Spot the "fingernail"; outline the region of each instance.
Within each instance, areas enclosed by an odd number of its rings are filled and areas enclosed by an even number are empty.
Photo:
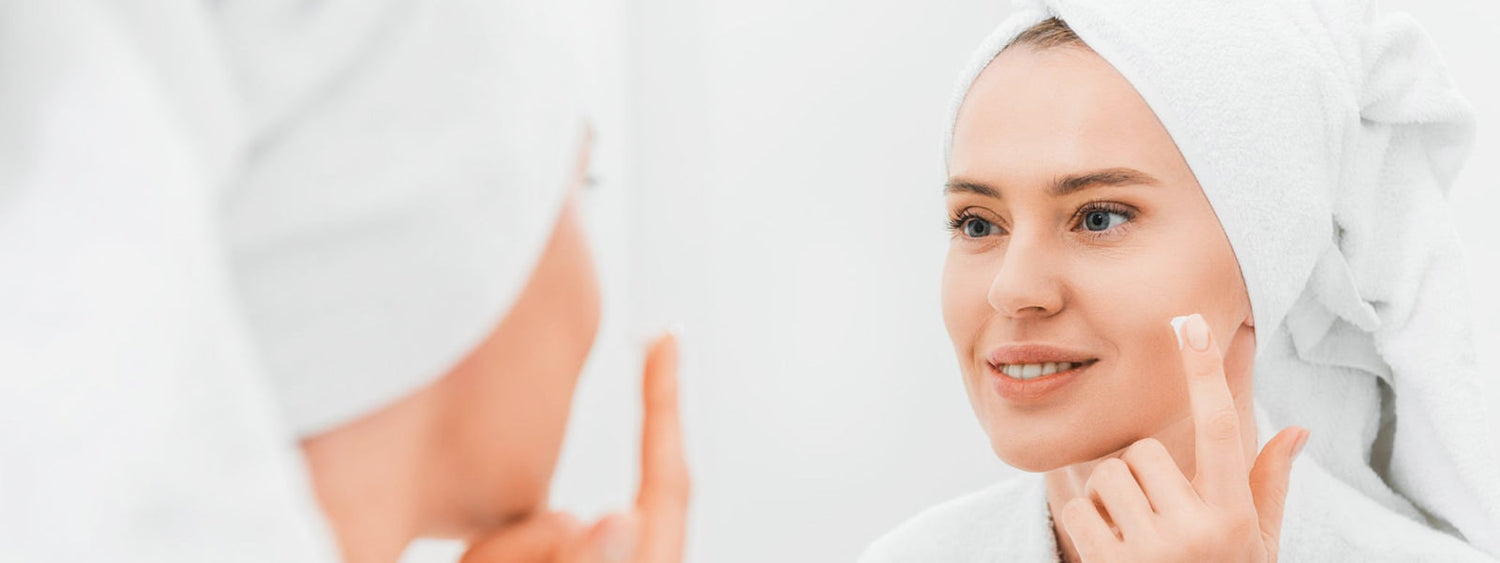
[[[1208,328],[1201,315],[1196,314],[1175,317],[1170,320],[1178,340],[1179,350],[1183,347],[1185,343],[1193,349],[1199,351],[1205,351],[1208,347]]]
[[[1205,321],[1201,315],[1195,313],[1189,316],[1184,325],[1182,331],[1186,340],[1188,345],[1193,349],[1200,352],[1208,349],[1209,343],[1209,339],[1208,328]]]
[[[1296,459],[1303,449],[1310,435],[1310,431],[1306,429],[1302,429],[1301,434],[1293,446],[1292,451],[1292,459]]]

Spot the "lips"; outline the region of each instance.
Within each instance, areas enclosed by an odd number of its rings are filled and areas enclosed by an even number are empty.
[[[986,357],[993,377],[991,382],[997,394],[1014,403],[1027,403],[1039,401],[1075,379],[1099,361],[1084,351],[1041,344],[1012,344],[995,347]]]
[[[990,365],[998,367],[1009,365],[1017,365],[1057,363],[1087,364],[1099,359],[1084,351],[1042,344],[1008,344],[999,346],[991,350],[986,358]]]

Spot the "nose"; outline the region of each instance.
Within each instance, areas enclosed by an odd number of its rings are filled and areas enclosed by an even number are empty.
[[[1047,317],[1057,313],[1063,305],[1063,281],[1058,273],[1061,268],[1061,254],[1034,237],[1024,239],[1014,235],[1008,245],[1000,267],[991,282],[987,293],[988,302],[997,313],[1013,318],[1036,317]]]

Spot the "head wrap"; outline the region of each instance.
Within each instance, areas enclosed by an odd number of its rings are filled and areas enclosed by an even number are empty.
[[[386,0],[308,5],[302,2],[251,2],[226,5],[221,15],[254,131],[246,162],[231,188],[226,212],[236,282],[282,409],[296,434],[307,436],[347,423],[411,394],[441,378],[490,335],[525,286],[551,232],[575,166],[585,124],[582,92],[574,68],[571,3],[417,2]]]
[[[1257,403],[1276,424],[1301,424],[1312,429],[1311,459],[1329,473],[1391,509],[1464,539],[1492,555],[1500,555],[1500,472],[1483,404],[1462,254],[1444,199],[1471,143],[1474,127],[1471,107],[1454,88],[1430,39],[1409,16],[1378,13],[1367,1],[1022,0],[1016,13],[986,39],[963,73],[950,114],[944,152],[951,152],[953,125],[969,85],[1018,33],[1050,17],[1058,17],[1134,86],[1165,126],[1211,202],[1241,266],[1257,327],[1255,372]]]

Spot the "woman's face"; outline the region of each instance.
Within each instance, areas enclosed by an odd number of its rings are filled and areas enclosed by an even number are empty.
[[[1226,355],[1231,389],[1246,389],[1254,344],[1249,302],[1236,259],[1211,206],[1170,136],[1132,86],[1108,63],[1086,48],[1070,46],[1041,50],[1016,45],[1000,53],[973,84],[960,111],[953,138],[946,203],[953,232],[943,278],[943,316],[961,366],[970,403],[1001,459],[1026,471],[1045,471],[1110,455],[1141,438],[1184,426],[1190,412],[1170,318],[1196,312],[1204,315]],[[1033,379],[1016,378],[1069,366],[1046,366],[1050,361],[1082,366]]]

